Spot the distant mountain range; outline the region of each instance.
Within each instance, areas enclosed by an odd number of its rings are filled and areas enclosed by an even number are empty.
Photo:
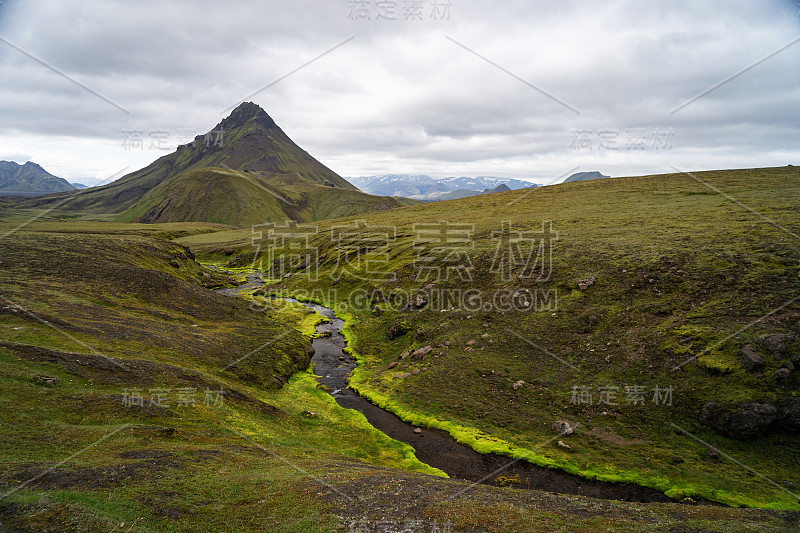
[[[258,105],[246,101],[210,131],[140,170],[127,175],[109,184],[82,191],[54,213],[75,216],[97,216],[122,222],[209,222],[243,226],[267,222],[284,223],[288,221],[306,222],[353,215],[405,205],[404,201],[394,198],[374,196],[362,192],[296,145]],[[63,194],[21,201],[21,207],[47,207],[62,201]]]
[[[12,161],[0,161],[0,195],[33,196],[76,190],[73,186],[65,180],[51,174],[35,163],[29,161],[22,165]]]
[[[427,201],[455,199],[492,192],[500,192],[504,190],[513,190],[538,186],[533,183],[516,179],[485,176],[473,177],[461,177],[433,178],[427,175],[390,174],[364,177],[348,177],[348,181],[362,190],[371,194],[394,196],[398,196]]]
[[[572,175],[565,179],[563,183],[578,181],[586,181],[590,180],[610,178],[611,176],[604,175],[597,171],[593,171],[589,172],[580,172]]]

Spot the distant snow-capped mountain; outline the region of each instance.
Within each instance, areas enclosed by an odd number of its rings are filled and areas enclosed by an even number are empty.
[[[351,183],[363,191],[373,195],[390,196],[399,196],[425,200],[446,199],[455,197],[451,193],[462,190],[464,196],[479,194],[483,191],[493,190],[503,185],[512,190],[537,186],[537,184],[518,179],[487,176],[469,177],[457,177],[435,178],[425,175],[388,174],[384,175],[345,178]],[[505,189],[501,187],[498,192]]]

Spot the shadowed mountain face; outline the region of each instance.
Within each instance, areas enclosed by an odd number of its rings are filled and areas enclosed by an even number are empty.
[[[190,167],[222,167],[252,173],[297,174],[303,179],[313,183],[348,189],[355,189],[355,187],[319,162],[293,142],[261,107],[248,101],[240,105],[205,136],[198,136],[193,144],[183,146],[179,150],[190,150],[189,156],[194,162]]]
[[[37,164],[29,161],[22,165],[12,161],[0,161],[0,195],[19,195],[26,196],[47,194],[74,190],[73,186],[63,179],[50,174]]]
[[[58,211],[73,215],[116,215],[116,220],[123,222],[214,222],[235,225],[246,225],[265,222],[310,221],[399,207],[401,203],[396,199],[372,196],[362,192],[300,148],[279,128],[271,117],[258,105],[247,102],[240,105],[227,117],[206,134],[197,136],[192,143],[180,146],[176,151],[160,158],[145,168],[127,175],[110,184],[84,191]],[[23,207],[44,207],[63,200],[63,195],[26,201]]]

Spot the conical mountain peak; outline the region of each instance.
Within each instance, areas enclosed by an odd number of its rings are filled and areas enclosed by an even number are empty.
[[[265,110],[258,105],[252,102],[243,102],[232,111],[231,114],[220,122],[215,129],[230,130],[245,126],[251,121],[255,121],[261,126],[267,128],[278,128],[273,119],[267,114]]]
[[[308,221],[353,215],[402,205],[395,199],[375,197],[363,193],[294,143],[261,107],[251,102],[243,102],[206,135],[198,135],[193,142],[179,146],[175,152],[163,156],[146,167],[80,196],[69,203],[71,211],[88,209],[93,212],[118,214],[117,220],[143,222],[205,221],[237,225],[284,220]],[[53,197],[42,202],[56,202],[61,197]]]

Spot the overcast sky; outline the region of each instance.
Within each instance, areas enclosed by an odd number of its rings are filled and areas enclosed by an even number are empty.
[[[458,176],[492,175],[549,182],[574,171],[596,170],[616,176],[691,170],[800,164],[800,21],[798,0],[743,0],[644,2],[640,0],[572,1],[503,1],[502,5],[478,0],[316,0],[229,2],[195,0],[180,2],[85,0],[76,2],[3,0],[0,8],[0,159],[37,162],[55,175],[95,185],[134,171],[211,128],[245,98],[262,106],[295,142],[342,176],[400,173]]]

